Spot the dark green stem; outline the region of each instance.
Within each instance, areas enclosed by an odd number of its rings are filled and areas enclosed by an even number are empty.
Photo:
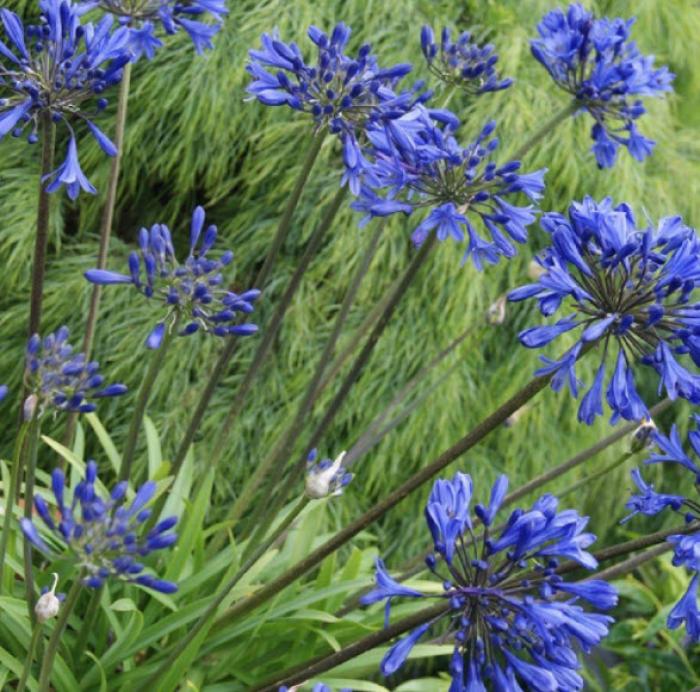
[[[636,569],[643,564],[673,549],[673,546],[669,543],[665,542],[637,555],[606,569],[598,572],[589,578],[609,581],[621,577]]]
[[[255,279],[254,286],[263,291],[270,273],[291,226],[291,221],[305,185],[320,151],[325,135],[325,130],[317,132],[312,140],[293,189],[289,197],[263,265]],[[227,369],[229,362],[235,351],[237,343],[237,339],[229,339],[223,349],[200,396],[188,427],[175,455],[172,468],[175,476],[179,472],[217,386]]]
[[[39,117],[40,123],[42,147],[37,212],[37,223],[32,270],[32,278],[28,332],[29,336],[39,332],[40,328],[43,300],[46,254],[50,224],[50,194],[46,192],[44,178],[54,170],[55,129],[50,113],[43,110]]]
[[[75,606],[82,589],[82,574],[79,573],[59,611],[52,633],[49,639],[43,659],[40,673],[39,684],[39,692],[48,692],[54,659],[57,652],[61,637],[67,623],[69,617]]]
[[[581,104],[574,98],[565,108],[558,112],[541,126],[511,157],[512,160],[522,160],[526,154],[557,128],[559,124],[563,122],[580,108]]]
[[[80,660],[87,645],[87,642],[96,618],[99,608],[99,606],[104,586],[93,590],[89,601],[82,618],[82,623],[79,631],[77,640],[73,650],[75,659]]]
[[[40,432],[40,421],[35,415],[29,425],[29,430],[26,448],[27,460],[24,466],[26,470],[24,493],[24,518],[31,521],[33,513],[34,484]],[[34,624],[36,616],[34,612],[35,600],[32,557],[32,544],[25,536],[23,544],[24,568],[24,578],[26,598],[30,621]]]
[[[16,692],[24,692],[27,681],[30,675],[38,643],[40,639],[43,625],[37,622],[34,625],[27,655],[21,677],[20,677]]]
[[[616,459],[608,465],[596,472],[580,479],[569,486],[557,492],[557,496],[560,500],[565,497],[581,488],[598,479],[622,465],[636,454],[629,451],[622,454]]]
[[[166,355],[179,324],[179,314],[177,314],[171,325],[166,326],[166,331],[159,348],[155,349],[152,354],[134,406],[133,412],[123,452],[119,475],[119,481],[129,480],[134,459],[139,435],[142,427],[144,414],[156,380],[164,361]]]
[[[137,692],[145,692],[153,689],[153,685],[162,678],[205,626],[210,626],[214,615],[231,590],[238,584],[243,577],[269,549],[287,530],[310,501],[304,495],[269,536],[259,544],[253,553],[244,562],[233,577],[226,582],[201,616],[188,631],[186,635],[178,641],[175,647],[166,659],[153,674],[137,688]]]

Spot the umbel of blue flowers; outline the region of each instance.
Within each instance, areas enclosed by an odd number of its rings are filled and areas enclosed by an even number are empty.
[[[557,391],[567,383],[574,396],[578,395],[579,385],[575,369],[578,358],[591,346],[600,363],[592,385],[581,401],[578,417],[589,425],[603,412],[603,392],[614,419],[637,420],[648,417],[647,405],[637,392],[635,370],[642,365],[652,368],[659,375],[659,395],[663,390],[670,399],[681,397],[700,404],[700,377],[683,366],[679,359],[687,355],[696,366],[700,364],[700,304],[695,301],[695,289],[700,281],[700,245],[695,231],[684,225],[679,217],[664,218],[654,227],[639,228],[629,205],[615,206],[609,197],[598,203],[588,197],[580,203],[572,203],[566,216],[556,213],[545,213],[541,220],[542,228],[549,233],[552,243],[537,260],[543,271],[537,282],[514,290],[508,296],[513,302],[536,297],[542,315],[550,316],[561,310],[566,312],[556,323],[527,329],[519,334],[520,342],[528,348],[541,348],[567,332],[577,331],[576,343],[558,360],[542,359],[546,365],[536,373],[553,375],[552,386]]]
[[[511,86],[514,81],[510,78],[500,78],[496,68],[498,57],[492,44],[481,46],[472,41],[472,34],[467,31],[461,33],[455,42],[452,42],[450,28],[442,28],[439,45],[436,44],[434,32],[430,26],[426,25],[421,28],[421,48],[431,73],[447,85],[457,87],[466,93],[473,96],[485,93],[503,90]]]
[[[308,36],[317,48],[317,58],[313,64],[308,65],[296,43],[284,43],[276,33],[261,35],[262,49],[249,51],[250,59],[247,69],[253,79],[247,89],[248,93],[267,106],[286,106],[309,115],[318,129],[326,128],[342,140],[345,178],[354,194],[358,193],[362,173],[368,164],[363,153],[362,145],[367,128],[373,125],[384,125],[410,110],[414,105],[429,98],[429,92],[420,93],[422,83],[416,84],[413,89],[396,92],[398,82],[411,71],[411,64],[400,64],[386,68],[380,67],[368,44],[361,45],[354,57],[345,53],[351,30],[344,23],[338,23],[329,36],[313,25],[308,29]]]
[[[139,561],[153,552],[171,547],[177,541],[177,535],[173,530],[178,518],[170,517],[162,520],[149,530],[144,532],[144,525],[151,513],[147,506],[155,494],[156,484],[152,481],[145,482],[136,492],[130,502],[126,500],[129,483],[123,481],[115,485],[108,497],[102,497],[96,486],[97,478],[97,464],[90,460],[86,467],[85,478],[74,487],[72,497],[66,497],[65,478],[62,469],[54,469],[51,478],[55,510],[39,493],[34,496],[35,509],[53,538],[69,552],[84,575],[85,586],[99,589],[108,579],[115,578],[166,593],[174,593],[177,589],[176,584],[156,578],[146,572],[146,566]],[[59,557],[51,548],[38,528],[30,519],[22,518],[21,524],[25,537],[38,549],[50,557]]]
[[[646,112],[640,96],[659,96],[672,90],[671,84],[675,76],[666,67],[654,68],[654,56],[640,54],[634,41],[629,40],[631,28],[635,20],[596,18],[578,3],[572,3],[566,12],[557,9],[547,13],[537,27],[540,37],[531,41],[531,49],[534,56],[547,70],[557,85],[574,97],[578,105],[593,117],[592,137],[594,141],[592,149],[600,168],[610,167],[614,164],[619,146],[625,146],[634,158],[641,161],[651,153],[655,142],[643,136],[638,130],[635,121]]]
[[[169,228],[162,224],[154,224],[150,230],[142,228],[139,235],[140,253],[132,252],[128,261],[130,274],[126,275],[107,270],[95,269],[85,272],[86,280],[98,285],[131,284],[147,298],[154,298],[166,305],[168,314],[153,328],[146,341],[148,348],[159,348],[167,330],[175,322],[181,325],[179,335],[190,335],[200,330],[222,337],[232,335],[244,336],[257,332],[257,326],[251,323],[239,324],[239,315],[253,313],[253,303],[261,293],[256,289],[250,289],[238,294],[226,288],[222,270],[233,262],[233,253],[227,250],[216,260],[209,256],[218,234],[216,226],[210,225],[205,229],[205,213],[203,207],[197,207],[193,213],[190,236],[190,251],[184,263],[178,264]]]
[[[99,372],[99,363],[92,361],[87,361],[83,353],[75,353],[73,348],[68,342],[69,330],[64,326],[42,339],[36,334],[29,339],[26,350],[25,383],[32,398],[30,415],[41,415],[48,410],[86,413],[94,411],[96,407],[92,399],[120,396],[127,392],[126,386],[122,384],[105,385],[103,376]]]
[[[129,28],[129,45],[135,62],[144,55],[150,60],[154,57],[155,51],[164,45],[158,36],[159,28],[167,35],[172,35],[183,29],[190,37],[198,54],[202,54],[204,50],[213,48],[212,39],[220,29],[223,18],[228,12],[225,0],[86,0],[83,4],[86,9],[97,7],[116,17],[121,24]],[[200,20],[210,16],[215,22],[209,23]]]
[[[392,122],[388,128],[371,130],[369,134],[375,153],[375,161],[369,174],[376,190],[363,186],[360,198],[353,203],[353,208],[367,213],[367,218],[401,212],[409,214],[416,210],[428,210],[428,214],[415,228],[411,238],[416,245],[421,245],[432,231],[440,241],[451,238],[458,242],[468,241],[463,261],[471,260],[479,270],[486,263],[496,264],[501,256],[510,258],[516,254],[515,244],[527,241],[527,227],[535,220],[537,210],[533,205],[520,206],[514,203],[521,192],[532,201],[540,200],[544,187],[544,169],[529,173],[520,173],[520,161],[511,161],[499,165],[493,160],[499,141],[493,134],[496,126],[494,121],[488,122],[473,142],[462,148],[453,134],[460,121],[449,111],[415,107],[412,112]],[[379,187],[385,189],[381,196],[376,191]]]
[[[427,567],[443,582],[443,594],[433,597],[394,581],[378,558],[375,589],[361,599],[366,604],[387,600],[386,615],[388,621],[390,601],[395,598],[441,598],[449,605],[444,615],[417,628],[391,648],[380,663],[383,675],[391,675],[404,664],[413,646],[438,621],[444,619],[455,645],[450,667],[452,677],[451,692],[492,689],[571,690],[583,688],[578,659],[579,649],[588,652],[606,636],[612,617],[587,610],[582,604],[587,601],[594,610],[608,610],[617,603],[617,591],[605,581],[593,579],[568,583],[557,571],[560,559],[572,560],[587,569],[595,569],[598,563],[587,550],[596,537],[585,531],[588,520],[573,510],[559,510],[557,498],[545,494],[528,509],[515,509],[502,526],[494,527],[497,514],[507,492],[507,476],[499,477],[493,487],[488,505],[478,504],[472,511],[472,483],[471,476],[458,472],[452,480],[437,480],[428,499],[425,515],[440,562],[433,553],[426,558]],[[483,526],[483,535],[477,539],[472,517],[473,510]]]
[[[681,514],[687,523],[695,525],[698,530],[690,533],[670,535],[666,540],[674,547],[673,566],[684,567],[692,574],[687,591],[667,616],[667,626],[673,630],[684,624],[689,638],[694,643],[700,642],[700,610],[698,606],[698,586],[700,571],[700,465],[684,448],[677,427],[673,424],[670,435],[666,436],[657,431],[653,436],[657,449],[645,462],[646,464],[665,463],[677,464],[692,474],[692,481],[687,484],[688,490],[683,494],[662,494],[655,491],[653,485],[646,483],[638,469],[632,470],[632,477],[639,491],[631,497],[625,506],[632,511],[622,522],[629,521],[635,514],[655,515],[667,509]],[[696,457],[700,457],[700,416],[693,415],[694,425],[688,435],[689,446]]]
[[[0,9],[0,15],[9,43],[0,42],[0,139],[10,133],[15,137],[25,136],[31,144],[39,139],[39,115],[48,114],[55,123],[65,125],[68,131],[67,155],[62,164],[48,176],[47,192],[54,192],[64,185],[71,200],[77,198],[81,189],[92,194],[97,192],[80,168],[74,125],[84,123],[105,153],[111,157],[117,153],[114,145],[92,120],[108,103],[103,93],[121,80],[125,64],[129,62],[128,31],[125,27],[111,31],[112,17],[104,17],[97,25],[80,23],[81,9],[69,0],[41,0],[39,6],[41,11],[40,24],[24,27],[19,17],[8,9]]]

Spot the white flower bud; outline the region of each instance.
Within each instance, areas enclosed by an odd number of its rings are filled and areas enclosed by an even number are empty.
[[[652,435],[658,429],[654,423],[653,420],[649,419],[642,422],[636,430],[631,435],[629,448],[632,453],[637,453],[652,445]]]
[[[57,616],[60,606],[60,602],[55,594],[55,590],[58,583],[58,574],[53,573],[54,580],[51,590],[43,594],[37,601],[34,609],[38,622],[41,624],[52,618]]]
[[[23,411],[23,417],[25,422],[29,422],[32,421],[35,415],[38,402],[38,398],[36,394],[31,394],[24,400]]]
[[[545,269],[537,262],[535,260],[531,260],[528,267],[528,275],[530,279],[536,281],[545,273]]]
[[[342,488],[349,480],[349,474],[345,474],[341,464],[347,452],[343,451],[335,460],[332,464],[322,462],[311,467],[307,473],[305,491],[307,496],[312,499],[319,499],[324,498],[330,495],[338,495],[342,493]]]
[[[495,326],[503,324],[506,316],[506,304],[507,300],[505,294],[497,299],[494,303],[489,306],[486,313],[486,320],[488,324]]]

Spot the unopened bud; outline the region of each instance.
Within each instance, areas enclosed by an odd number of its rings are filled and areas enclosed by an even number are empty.
[[[30,394],[25,400],[23,407],[23,417],[25,422],[29,422],[33,420],[35,416],[38,403],[38,398],[36,394]]]
[[[41,624],[52,618],[57,616],[60,606],[60,602],[54,591],[58,583],[58,574],[53,573],[54,580],[51,590],[40,596],[36,603],[34,611],[37,617],[37,621]]]
[[[503,425],[508,428],[512,427],[518,423],[522,417],[526,414],[530,407],[527,405],[523,405],[512,414],[505,419]]]
[[[506,316],[506,307],[507,299],[505,295],[503,295],[490,305],[486,313],[486,320],[488,324],[495,326],[503,324]]]
[[[342,466],[342,462],[347,452],[344,451],[331,463],[329,459],[310,466],[307,473],[305,489],[306,495],[312,499],[319,499],[324,498],[330,495],[340,495],[345,485],[349,483],[353,476],[346,472]]]
[[[528,275],[530,279],[536,281],[547,271],[535,260],[531,260],[528,267]]]
[[[632,453],[637,453],[650,446],[651,446],[653,433],[656,432],[657,428],[652,419],[649,419],[642,422],[636,430],[631,435],[629,448]]]

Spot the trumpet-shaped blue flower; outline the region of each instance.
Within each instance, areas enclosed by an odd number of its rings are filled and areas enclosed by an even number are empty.
[[[170,231],[164,224],[154,224],[150,230],[142,228],[139,235],[140,253],[132,252],[128,259],[129,275],[106,270],[96,269],[85,271],[86,280],[99,285],[130,284],[148,298],[154,298],[168,306],[168,313],[151,331],[146,341],[148,348],[159,348],[171,321],[185,322],[178,333],[183,336],[192,334],[200,330],[222,337],[232,335],[244,336],[257,332],[257,326],[250,323],[240,323],[240,316],[253,313],[253,304],[261,292],[253,288],[238,294],[226,288],[222,270],[233,261],[233,253],[227,250],[216,260],[208,256],[217,238],[217,227],[211,224],[205,229],[205,213],[203,207],[197,207],[193,213],[190,235],[190,251],[183,265],[179,264],[176,258]]]
[[[468,241],[463,260],[471,259],[479,270],[486,263],[495,264],[502,255],[509,258],[516,254],[515,244],[527,241],[527,228],[536,218],[537,209],[533,205],[517,206],[512,201],[521,192],[534,202],[540,199],[544,188],[544,169],[530,173],[520,173],[520,162],[512,161],[499,166],[493,159],[499,140],[492,136],[496,126],[494,121],[487,123],[475,140],[464,149],[459,144],[452,133],[459,122],[449,111],[430,110],[418,105],[411,112],[382,128],[374,128],[368,132],[375,156],[370,175],[375,191],[383,187],[385,199],[377,203],[378,193],[367,191],[351,206],[372,216],[385,216],[390,213],[407,212],[398,202],[410,206],[410,211],[428,209],[428,214],[413,232],[412,239],[417,246],[423,243],[430,233],[435,232],[440,240],[451,238],[458,242]],[[485,239],[481,234],[485,231],[489,238]]]
[[[695,288],[700,282],[700,244],[694,230],[684,225],[679,217],[665,218],[655,227],[639,228],[631,209],[625,204],[614,206],[609,197],[598,203],[587,197],[580,203],[572,203],[567,217],[557,213],[544,213],[540,224],[550,234],[552,244],[537,260],[544,271],[537,282],[519,288],[508,294],[511,302],[536,298],[542,315],[551,316],[564,307],[575,312],[554,324],[529,328],[520,334],[521,343],[529,348],[539,348],[574,330],[578,332],[578,341],[559,362],[543,359],[547,364],[537,374],[554,374],[553,386],[556,390],[567,378],[576,397],[578,389],[575,367],[578,358],[592,347],[602,361],[591,387],[581,400],[578,419],[590,425],[602,411],[603,392],[613,415],[613,422],[620,418],[637,420],[648,417],[647,405],[637,392],[635,370],[640,364],[654,369],[659,377],[659,395],[664,391],[670,399],[684,398],[694,403],[700,403],[700,375],[685,368],[680,359],[688,355],[695,365],[700,364],[698,333],[700,329],[700,303],[694,302]]]
[[[592,135],[594,142],[592,149],[599,167],[606,168],[614,165],[619,145],[625,146],[634,158],[641,161],[652,152],[654,141],[646,138],[638,131],[635,121],[646,112],[640,96],[659,96],[671,90],[674,77],[667,67],[655,68],[653,56],[641,55],[634,41],[629,40],[633,20],[597,18],[577,3],[572,3],[566,11],[557,9],[547,13],[538,25],[539,38],[531,40],[531,49],[534,56],[547,70],[558,86],[573,96],[579,106],[593,117]]]
[[[477,540],[471,522],[472,481],[468,475],[459,473],[451,480],[436,481],[425,509],[436,552],[445,559],[440,564],[433,554],[426,558],[427,567],[443,582],[443,595],[437,596],[446,602],[445,614],[421,625],[397,642],[386,654],[380,666],[384,675],[391,675],[401,667],[420,638],[439,620],[446,617],[456,646],[449,666],[453,681],[450,690],[522,689],[582,689],[578,650],[589,651],[607,635],[611,617],[583,608],[586,601],[594,611],[611,609],[617,602],[617,593],[611,585],[599,578],[567,583],[557,570],[560,558],[570,559],[591,570],[598,565],[587,549],[596,538],[585,530],[588,519],[571,510],[558,511],[558,500],[549,494],[538,499],[529,510],[515,509],[499,529],[492,528],[507,491],[508,480],[504,475],[494,483],[488,506],[476,505],[475,512],[484,525],[484,535]],[[361,599],[366,605],[387,599],[387,617],[390,600],[397,598],[436,598],[404,586],[389,576],[382,560],[377,561],[377,587]]]
[[[177,541],[177,535],[173,530],[178,518],[170,517],[162,520],[146,532],[143,527],[151,513],[147,506],[155,494],[156,484],[152,481],[145,482],[136,492],[130,501],[126,500],[128,485],[126,481],[116,484],[108,496],[103,497],[97,487],[97,465],[91,460],[87,465],[84,479],[74,487],[71,498],[66,496],[65,479],[62,469],[55,469],[52,474],[52,487],[55,509],[38,493],[34,498],[35,509],[49,532],[70,554],[85,575],[84,582],[87,587],[99,588],[108,580],[113,578],[137,584],[164,593],[174,593],[178,585],[160,579],[146,572],[146,566],[139,561],[153,552],[171,547]],[[26,517],[20,521],[25,537],[39,550],[51,557],[57,557],[36,525]]]
[[[0,16],[8,42],[0,41],[0,139],[11,133],[15,138],[25,135],[30,143],[38,142],[40,116],[48,115],[54,123],[66,125],[69,135],[66,161],[47,177],[53,181],[46,188],[51,193],[65,185],[70,199],[75,199],[81,190],[94,194],[95,190],[80,168],[74,130],[75,125],[83,122],[106,154],[113,157],[116,153],[116,147],[91,119],[108,105],[103,93],[121,80],[124,66],[130,61],[128,29],[122,27],[112,31],[112,17],[104,17],[97,25],[80,23],[84,9],[68,0],[40,0],[40,24],[25,27],[17,15],[6,9],[0,9]]]
[[[461,33],[454,43],[451,38],[450,28],[443,28],[440,37],[440,44],[436,44],[434,32],[430,26],[426,25],[420,30],[421,48],[430,70],[438,79],[448,85],[458,87],[470,95],[474,95],[503,90],[511,86],[514,81],[509,78],[501,79],[495,67],[499,59],[492,44],[481,46],[472,41],[472,35],[467,31]]]
[[[83,353],[75,353],[72,346],[68,343],[69,332],[65,325],[42,340],[37,334],[29,339],[26,350],[26,365],[25,378],[29,393],[35,397],[39,415],[49,409],[84,413],[94,411],[97,406],[90,400],[123,395],[128,389],[122,384],[105,385],[97,362],[88,362]]]
[[[88,0],[82,4],[85,9],[97,7],[117,18],[121,24],[129,27],[129,45],[135,61],[144,55],[149,61],[163,44],[157,34],[159,28],[167,35],[173,35],[182,29],[190,36],[198,55],[213,47],[212,39],[219,31],[224,17],[228,12],[225,0],[146,0]],[[210,16],[215,21],[211,23],[199,21]]]

